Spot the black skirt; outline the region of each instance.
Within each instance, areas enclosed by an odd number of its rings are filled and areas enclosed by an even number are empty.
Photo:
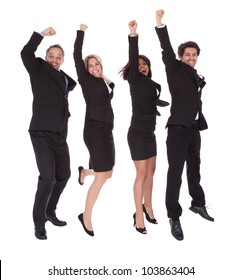
[[[88,149],[90,156],[90,160],[92,167],[95,172],[102,172],[111,171],[115,163],[115,149],[113,136],[112,132],[113,128],[113,124],[94,120],[86,122],[84,129],[84,141]]]
[[[129,129],[127,138],[132,160],[145,160],[149,158],[153,157],[157,155],[157,150],[155,132],[155,125],[152,123],[147,123],[149,122],[136,125],[138,124],[132,124]]]

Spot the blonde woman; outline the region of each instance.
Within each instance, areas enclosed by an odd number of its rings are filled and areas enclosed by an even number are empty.
[[[86,104],[86,110],[84,126],[84,141],[89,152],[90,158],[90,170],[79,167],[79,181],[81,185],[86,175],[94,175],[94,179],[88,191],[84,212],[78,216],[86,233],[94,237],[94,233],[91,220],[93,207],[98,197],[100,191],[106,180],[112,176],[112,173],[115,162],[115,149],[113,136],[112,132],[113,128],[114,116],[111,104],[111,100],[113,96],[114,83],[112,82],[103,75],[103,67],[102,62],[99,56],[93,54],[89,55],[83,59],[82,50],[85,33],[88,25],[81,24],[77,34],[74,46],[74,59],[79,83],[81,87]]]

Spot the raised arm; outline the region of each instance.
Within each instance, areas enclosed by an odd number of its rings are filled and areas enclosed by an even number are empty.
[[[85,32],[88,27],[86,24],[80,24],[80,28],[77,32],[76,41],[75,39],[74,48],[74,53],[73,53],[78,80],[80,84],[84,82],[88,76],[88,71],[86,70],[84,62],[82,53],[83,45],[84,38]]]
[[[155,29],[158,36],[161,47],[163,49],[162,54],[162,58],[165,65],[167,71],[171,71],[175,70],[176,64],[177,66],[177,61],[176,56],[171,45],[166,25],[163,24],[162,20],[165,13],[166,12],[162,9],[156,11],[156,21],[157,25]]]
[[[30,39],[26,45],[23,48],[21,52],[21,56],[24,66],[31,76],[32,75],[38,71],[40,65],[35,56],[35,51],[36,51],[44,36],[52,36],[56,34],[55,30],[51,27],[48,27],[40,33],[34,32],[33,33]]]
[[[138,39],[138,35],[136,31],[137,29],[137,22],[134,20],[133,20],[129,22],[128,26],[130,30],[130,33],[128,37],[129,41],[129,80],[133,80],[138,78],[139,76],[139,72],[138,68],[139,62],[139,56]]]

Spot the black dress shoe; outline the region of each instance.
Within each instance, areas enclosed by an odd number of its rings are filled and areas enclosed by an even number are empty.
[[[67,222],[59,220],[56,216],[57,215],[47,215],[46,217],[48,221],[50,221],[53,225],[58,226],[66,226],[67,224]]]
[[[78,181],[81,186],[82,184],[83,186],[84,182],[81,182],[81,174],[84,168],[81,166],[78,167],[79,174]]]
[[[84,223],[83,214],[82,212],[78,217],[78,218],[80,221],[86,233],[91,236],[94,236],[94,232],[87,229]]]
[[[36,238],[37,238],[41,240],[46,240],[47,238],[47,234],[44,226],[39,226],[35,227],[35,234]]]
[[[205,219],[210,221],[214,221],[214,218],[213,218],[208,214],[205,206],[199,206],[201,207],[195,206],[191,206],[189,209],[195,213],[199,213],[198,214]]]
[[[171,232],[174,238],[175,238],[180,241],[184,239],[184,237],[180,222],[179,220],[172,221],[174,220],[170,219],[169,220],[171,227]]]

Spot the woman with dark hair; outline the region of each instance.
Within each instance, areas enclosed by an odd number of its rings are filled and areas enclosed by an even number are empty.
[[[84,129],[84,140],[90,155],[90,169],[85,169],[80,166],[79,169],[79,183],[83,185],[84,179],[87,175],[94,175],[94,180],[89,189],[86,200],[85,209],[78,217],[86,233],[93,236],[94,232],[92,228],[91,218],[94,205],[98,197],[100,191],[106,180],[112,176],[112,172],[115,162],[115,149],[113,136],[112,132],[113,128],[114,117],[111,102],[113,95],[114,83],[112,82],[104,76],[102,62],[99,56],[92,54],[83,59],[82,54],[82,50],[85,31],[88,27],[84,24],[81,24],[77,34],[74,46],[74,57],[78,80],[81,86],[86,105],[86,111]]]
[[[152,80],[151,64],[149,59],[145,56],[139,54],[138,43],[138,35],[136,32],[137,26],[137,22],[134,20],[128,24],[130,30],[129,41],[129,62],[123,67],[119,73],[121,74],[124,80],[127,80],[130,86],[130,91],[132,102],[132,114],[131,123],[128,132],[128,142],[132,159],[136,169],[136,176],[134,184],[134,198],[136,210],[133,216],[134,220],[134,225],[137,231],[143,234],[147,233],[144,222],[143,212],[145,213],[145,217],[150,223],[157,224],[157,221],[154,217],[152,206],[152,200],[153,178],[156,166],[156,157],[157,153],[156,144],[155,133],[156,115],[160,115],[156,107],[157,105],[162,106],[168,105],[168,103],[159,99],[161,88],[160,84],[157,83]]]

